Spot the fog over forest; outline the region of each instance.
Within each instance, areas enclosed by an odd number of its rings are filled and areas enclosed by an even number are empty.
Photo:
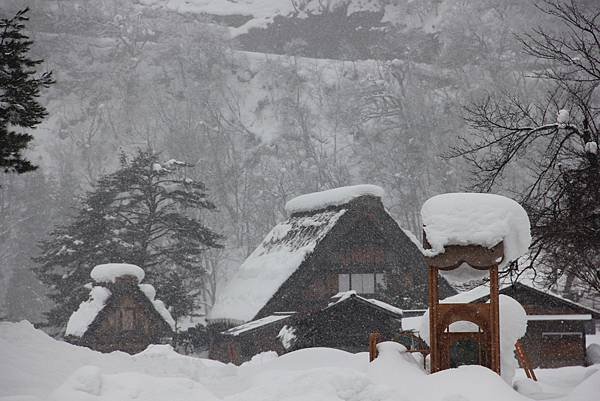
[[[440,193],[470,190],[482,175],[463,157],[451,157],[453,147],[475,141],[475,129],[465,118],[468,107],[485,98],[509,94],[531,105],[545,102],[550,81],[536,78],[533,73],[551,69],[552,62],[523,51],[522,38],[538,29],[561,36],[568,28],[530,1],[516,0],[239,0],[0,0],[0,18],[9,18],[29,6],[26,29],[33,43],[30,57],[44,60],[36,69],[40,72],[51,70],[56,83],[41,91],[41,101],[49,114],[35,130],[26,157],[40,167],[32,173],[0,175],[0,320],[22,320],[43,324],[53,303],[46,296],[56,289],[39,280],[40,256],[49,250],[39,246],[58,227],[70,224],[82,208],[82,197],[141,151],[153,153],[159,166],[170,160],[181,162],[176,172],[204,192],[194,216],[218,236],[219,247],[208,247],[196,260],[203,275],[193,280],[194,315],[206,314],[222,285],[279,221],[286,219],[285,203],[298,195],[354,184],[375,184],[385,189],[384,205],[403,228],[421,237],[420,209],[425,199]],[[532,171],[548,147],[536,144],[505,168],[490,190],[519,199],[535,178]],[[556,112],[574,107],[567,101],[546,102],[545,113],[556,121]],[[598,0],[578,1],[580,9],[597,14]],[[598,91],[589,94],[597,108]]]

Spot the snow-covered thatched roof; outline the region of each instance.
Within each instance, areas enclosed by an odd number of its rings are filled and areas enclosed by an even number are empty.
[[[345,213],[346,209],[338,210],[326,210],[308,215],[294,215],[287,220],[275,226],[262,242],[240,267],[237,273],[219,294],[215,303],[209,315],[209,321],[226,320],[241,323],[251,320],[271,298],[279,288],[314,250],[317,245],[335,225],[339,218]]]
[[[238,324],[252,320],[273,296],[281,286],[298,268],[336,224],[348,209],[346,205],[355,199],[364,196],[371,196],[379,198],[383,195],[383,189],[373,185],[356,185],[303,195],[289,201],[285,209],[291,214],[290,218],[274,227],[262,242],[240,267],[237,273],[217,296],[217,299],[208,317],[208,321],[226,321]]]
[[[109,285],[114,284],[119,277],[129,276],[134,277],[137,281],[137,287],[142,294],[148,299],[153,308],[170,327],[175,331],[175,322],[167,308],[161,300],[155,299],[156,291],[151,284],[138,284],[144,278],[144,271],[137,266],[126,264],[106,264],[96,266],[92,271],[90,275],[97,283],[103,283]],[[68,321],[65,336],[83,337],[100,313],[108,304],[113,294],[109,289],[102,285],[98,285],[91,288],[88,299],[82,302],[77,310],[73,312]]]

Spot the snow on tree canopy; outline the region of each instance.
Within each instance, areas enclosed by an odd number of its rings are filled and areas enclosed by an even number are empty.
[[[348,186],[302,195],[292,199],[286,203],[285,208],[287,212],[291,214],[323,209],[332,206],[337,206],[345,204],[358,197],[366,195],[370,195],[380,198],[384,195],[384,190],[379,186],[367,184],[362,185]]]
[[[139,284],[144,279],[145,275],[144,270],[137,266],[132,264],[118,263],[111,263],[107,264],[103,264],[95,266],[90,273],[91,278],[98,283],[105,283],[110,282],[114,283],[118,277],[125,276],[132,276],[136,278]]]
[[[421,210],[421,214],[425,233],[431,249],[425,251],[427,256],[434,256],[444,252],[447,245],[478,245],[490,248],[504,241],[504,257],[499,267],[502,267],[526,253],[531,243],[530,224],[527,214],[523,208],[515,201],[499,195],[483,193],[449,193],[435,196],[426,201]]]
[[[326,210],[309,215],[292,216],[286,221],[275,226],[256,249],[243,263],[234,277],[230,280],[219,294],[208,318],[213,321],[223,320],[232,321],[237,323],[250,321],[272,297],[280,287],[313,251],[317,245],[335,225],[339,218],[345,213],[346,209],[339,210]]]
[[[88,329],[89,325],[93,322],[99,312],[103,310],[109,297],[113,294],[107,289],[100,286],[96,286],[91,289],[88,300],[81,303],[78,309],[71,315],[67,324],[65,335],[70,336],[82,337]]]

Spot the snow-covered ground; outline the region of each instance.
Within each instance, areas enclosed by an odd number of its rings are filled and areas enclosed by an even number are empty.
[[[332,349],[320,348],[300,350],[278,357],[272,353],[262,354],[240,367],[208,360],[179,355],[167,346],[153,346],[141,353],[133,356],[118,352],[103,354],[52,339],[26,322],[12,323],[0,323],[0,400],[24,401],[55,400],[65,401],[85,400],[123,401],[130,400],[209,401],[214,400],[273,401],[290,400],[339,401],[382,401],[386,400],[439,401],[514,401],[531,399],[515,391],[499,377],[487,369],[475,366],[467,366],[431,375],[426,375],[410,355],[402,352],[402,346],[391,343],[380,344],[380,357],[369,365],[367,353],[354,354]],[[549,399],[569,401],[597,399],[600,389],[600,366],[576,367],[558,369],[538,370],[539,383],[528,382],[518,375],[520,391],[536,399]]]

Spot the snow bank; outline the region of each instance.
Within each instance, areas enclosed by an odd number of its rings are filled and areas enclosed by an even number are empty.
[[[153,375],[135,372],[124,372],[117,374],[102,374],[100,368],[93,366],[83,366],[71,375],[52,395],[52,399],[64,401],[88,401],[125,401],[129,400],[160,401],[168,400],[173,401],[186,401],[193,400],[212,401],[217,399],[205,386],[188,378],[174,377],[164,377],[158,378]]]
[[[422,379],[426,374],[424,370],[420,367],[412,356],[406,352],[406,347],[396,342],[387,341],[377,344],[378,356],[371,364],[371,368],[369,371],[369,377],[376,383],[385,384],[392,383],[400,377],[407,382],[411,382]]]
[[[126,275],[136,277],[137,281],[140,282],[144,279],[145,274],[142,268],[132,264],[118,263],[110,263],[108,264],[103,264],[95,266],[90,273],[91,278],[98,283],[110,282],[114,283],[117,277],[125,276]]]
[[[567,401],[590,401],[597,398],[600,391],[600,371],[598,371],[587,378],[572,391],[567,398]]]
[[[361,185],[342,187],[319,192],[302,195],[292,199],[286,203],[285,207],[286,211],[290,214],[322,209],[332,206],[337,206],[345,204],[360,196],[369,195],[381,198],[384,194],[384,190],[378,186],[366,184]]]
[[[111,292],[106,288],[99,286],[94,286],[90,292],[89,299],[81,303],[78,309],[71,315],[67,324],[65,335],[79,337],[83,336],[100,311],[104,308],[108,299],[111,295]]]
[[[272,353],[262,354],[239,367],[208,360],[180,355],[167,346],[153,346],[141,353],[133,356],[119,352],[104,354],[52,339],[26,322],[18,323],[5,323],[0,324],[0,398],[9,400],[82,401],[172,400],[285,401],[460,401],[523,401],[527,399],[515,391],[490,370],[476,366],[466,366],[428,375],[413,361],[402,345],[391,343],[378,344],[380,355],[373,363],[368,363],[368,353],[354,354],[329,348],[313,348],[292,352],[278,358]],[[562,385],[563,399],[571,401],[592,400],[597,394],[599,376],[594,368],[572,368],[536,370],[542,386],[547,387],[546,381]]]
[[[435,196],[426,201],[421,210],[421,214],[427,239],[432,248],[427,253],[433,256],[444,252],[446,245],[478,245],[491,248],[504,240],[504,257],[500,266],[502,267],[526,253],[531,243],[530,225],[527,213],[518,203],[510,199],[499,195],[478,193],[449,193]]]

